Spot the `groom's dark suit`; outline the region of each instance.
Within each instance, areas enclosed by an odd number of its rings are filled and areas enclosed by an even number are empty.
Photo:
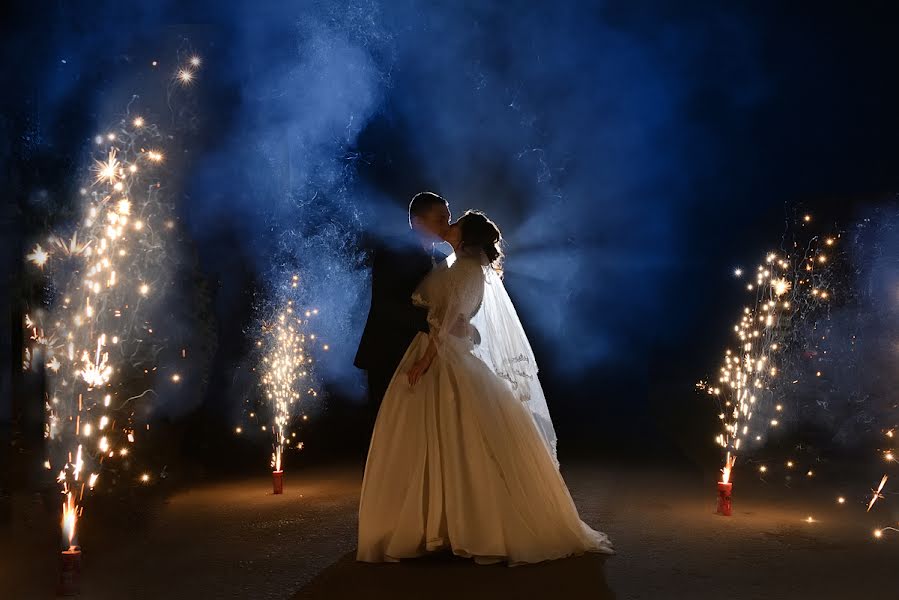
[[[372,292],[371,305],[367,321],[354,362],[355,366],[368,372],[369,396],[374,411],[379,407],[390,381],[406,350],[419,331],[428,332],[427,310],[413,305],[411,297],[417,286],[431,270],[435,261],[444,259],[444,255],[435,251],[433,255],[426,251],[416,236],[410,232],[403,237],[379,244],[372,253]]]

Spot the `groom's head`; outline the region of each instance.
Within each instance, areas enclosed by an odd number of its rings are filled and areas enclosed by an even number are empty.
[[[412,199],[409,206],[409,223],[411,228],[420,235],[431,237],[444,238],[448,229],[451,216],[448,203],[445,199],[435,193],[427,191],[416,194]]]

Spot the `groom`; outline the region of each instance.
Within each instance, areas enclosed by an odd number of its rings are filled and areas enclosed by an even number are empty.
[[[408,208],[410,230],[401,237],[387,242],[374,252],[372,266],[372,294],[370,310],[354,363],[356,367],[367,371],[370,407],[376,414],[393,374],[414,337],[419,331],[428,333],[427,310],[413,305],[411,297],[417,286],[437,263],[444,259],[445,255],[434,247],[447,233],[451,216],[448,203],[445,199],[433,192],[420,192],[413,197]]]

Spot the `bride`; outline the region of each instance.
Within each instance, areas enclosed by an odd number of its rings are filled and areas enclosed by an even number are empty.
[[[512,565],[537,562],[588,552],[613,553],[608,537],[582,522],[558,469],[555,451],[555,436],[529,344],[495,267],[501,258],[499,229],[483,214],[471,210],[450,227],[444,238],[456,251],[428,275],[415,292],[412,300],[428,309],[429,334],[419,333],[407,350],[388,387],[377,417],[366,464],[359,510],[359,543],[357,560],[368,562],[392,562],[444,549],[482,564],[505,561]]]

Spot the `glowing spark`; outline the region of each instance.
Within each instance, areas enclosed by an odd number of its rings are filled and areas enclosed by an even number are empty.
[[[772,281],[772,285],[774,293],[777,297],[783,296],[785,294],[792,288],[792,284],[787,280],[783,278],[779,278]]]
[[[115,184],[119,177],[119,168],[120,164],[116,156],[116,149],[109,150],[108,158],[106,162],[100,161],[95,161],[96,181],[99,183],[105,182],[111,184]]]
[[[136,128],[140,128],[144,126],[144,119],[141,117],[137,117],[133,120],[133,124]]]
[[[37,244],[34,248],[31,253],[26,256],[27,259],[37,266],[42,269],[46,263],[50,255],[42,248],[40,244]]]
[[[875,503],[879,499],[883,499],[884,497],[881,493],[888,479],[888,475],[884,475],[879,485],[876,490],[873,490],[873,494],[871,499],[867,507],[866,512],[870,512],[871,509]]]
[[[183,85],[187,85],[191,83],[194,78],[194,73],[186,69],[181,69],[178,73],[177,77]]]

